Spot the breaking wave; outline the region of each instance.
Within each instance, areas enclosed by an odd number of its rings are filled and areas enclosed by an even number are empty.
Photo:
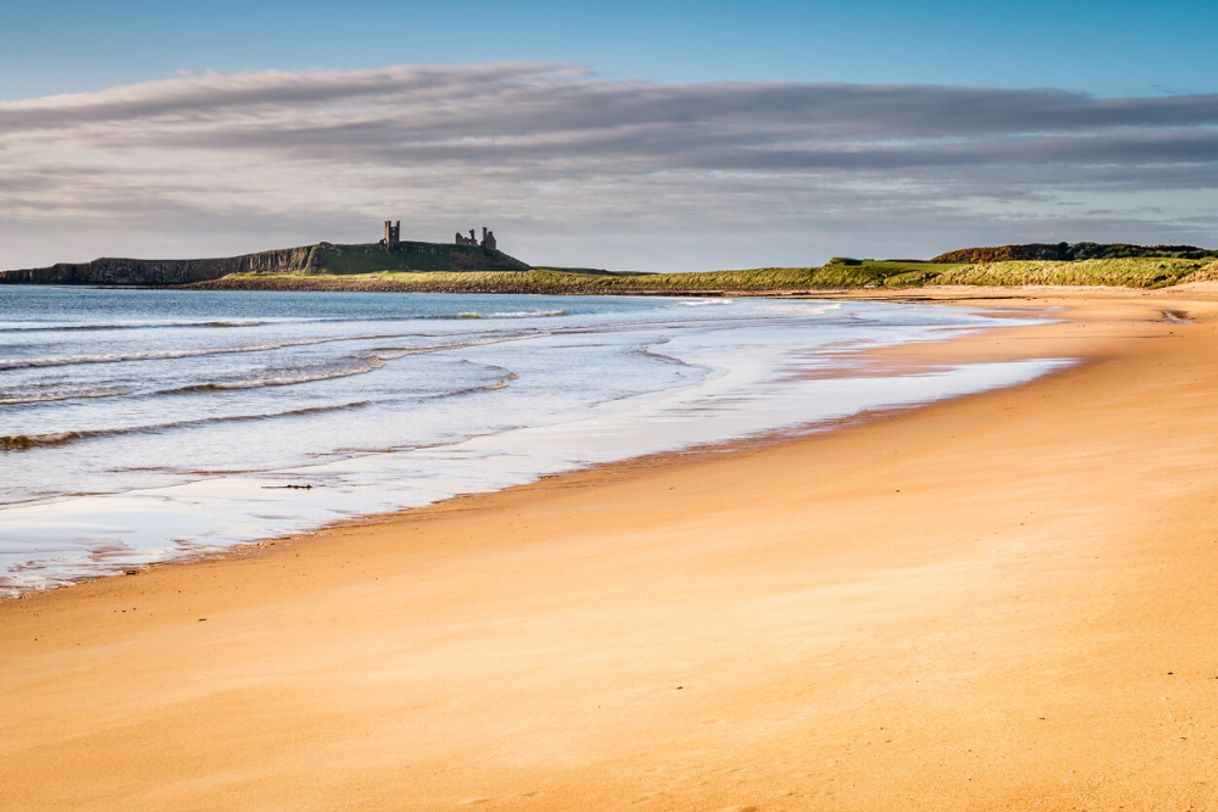
[[[417,337],[418,333],[383,333],[288,340],[252,345],[242,345],[227,347],[118,353],[95,355],[56,356],[25,359],[0,359],[0,371],[77,365],[166,360],[236,354],[267,352],[281,349],[347,342]],[[513,334],[479,338],[470,340],[402,349],[402,354],[417,354],[517,339],[526,336]]]
[[[285,417],[295,417],[362,408],[374,402],[368,400],[328,406],[309,407],[265,414],[239,415],[178,421],[123,428],[69,431],[41,434],[0,436],[0,451],[21,451],[66,445],[79,441],[119,436],[146,434],[156,434],[179,429],[187,429],[220,424],[259,421]]]
[[[385,360],[377,355],[357,357],[357,363],[337,368],[330,366],[324,369],[311,371],[287,370],[278,373],[231,381],[214,381],[161,391],[156,393],[166,395],[233,390],[240,390],[293,385],[345,378],[374,371],[384,366]]]
[[[255,320],[215,320],[209,321],[163,322],[140,322],[109,324],[69,323],[33,323],[34,326],[26,326],[19,322],[0,323],[0,332],[24,333],[135,330],[174,328],[232,328],[261,326],[267,322]]]
[[[96,399],[122,396],[128,394],[130,390],[122,389],[98,389],[86,390],[70,390],[48,391],[33,393],[12,393],[0,392],[0,405],[16,405],[46,403],[78,399]]]
[[[555,317],[568,315],[568,310],[556,309],[554,310],[509,311],[482,313],[472,311],[443,316],[438,318],[449,319],[475,320],[482,319],[517,319]]]
[[[290,347],[307,346],[345,340],[355,340],[351,338],[326,338],[322,339],[308,339],[274,342],[262,344],[215,348],[149,351],[92,355],[57,356],[27,359],[0,359],[0,371],[16,369],[37,368],[92,364],[164,360],[271,351]]]

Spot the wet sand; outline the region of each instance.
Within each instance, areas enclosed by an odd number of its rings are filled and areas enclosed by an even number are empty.
[[[1087,362],[1027,385],[866,420],[826,433],[720,453],[657,458],[613,466],[263,545],[213,561],[164,566],[0,604],[0,807],[16,809],[437,809],[476,804],[489,809],[763,809],[1210,808],[1218,797],[1218,388],[1218,295],[1206,287],[1153,293],[1101,291],[936,291],[1003,309],[1058,307],[1064,322],[882,351],[857,362],[884,367],[1032,357],[1082,357]]]

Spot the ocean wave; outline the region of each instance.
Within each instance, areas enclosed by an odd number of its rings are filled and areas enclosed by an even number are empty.
[[[808,313],[818,315],[841,309],[843,305],[839,302],[834,303],[830,303],[814,308],[809,308]]]
[[[0,450],[7,451],[18,451],[36,448],[63,445],[93,436],[100,436],[106,432],[72,431],[30,435],[10,435],[0,436]]]
[[[164,360],[271,351],[290,347],[307,346],[328,342],[335,339],[304,339],[252,345],[219,348],[166,350],[88,355],[58,356],[24,359],[0,359],[0,371],[17,369],[38,368],[93,364]]]
[[[362,408],[374,402],[370,400],[366,400],[328,406],[308,407],[266,414],[240,415],[195,419],[121,428],[68,431],[41,434],[0,436],[0,451],[25,451],[41,448],[61,446],[80,441],[110,437],[162,433],[175,430],[230,423],[259,421],[287,417],[303,416]]]
[[[289,340],[252,345],[242,345],[227,347],[118,353],[94,355],[59,356],[25,359],[0,359],[0,371],[16,369],[53,367],[74,365],[164,360],[274,351],[280,349],[310,346],[348,341],[371,340],[407,337],[411,334],[374,334]]]
[[[0,406],[45,403],[79,399],[96,399],[122,396],[130,393],[129,389],[84,389],[86,390],[49,391],[38,393],[12,393],[0,392]]]
[[[127,396],[150,397],[242,390],[305,384],[366,374],[382,368],[386,362],[409,356],[502,343],[533,336],[512,334],[507,336],[486,336],[464,340],[412,347],[380,347],[370,350],[370,354],[351,357],[354,363],[343,366],[329,365],[318,367],[263,371],[255,377],[226,381],[211,381],[174,388],[138,393],[130,389],[61,390],[37,393],[0,391],[0,406],[45,403],[73,400]]]
[[[555,317],[568,315],[568,311],[559,309],[551,310],[509,311],[503,311],[484,313],[470,311],[449,315],[440,316],[436,318],[449,319],[475,320],[482,319],[515,319]]]
[[[514,381],[519,379],[518,373],[498,365],[486,364],[481,365],[501,373],[503,377],[491,383],[462,388],[449,392],[434,396],[436,399],[447,397],[458,397],[473,394],[500,390],[508,387]]]
[[[20,322],[10,322],[0,323],[0,332],[28,333],[41,332],[63,332],[154,329],[171,328],[233,328],[261,326],[267,322],[256,320],[212,320],[206,321],[163,322],[140,322],[101,324],[79,323],[32,323],[37,326],[25,326]]]
[[[167,360],[274,351],[281,349],[356,341],[368,341],[418,337],[418,333],[382,333],[300,339],[227,347],[116,353],[93,355],[58,356],[24,359],[18,358],[0,359],[0,371],[91,364]],[[507,335],[490,336],[462,341],[408,348],[391,348],[404,354],[417,354],[531,337],[537,333],[518,333]]]
[[[466,340],[414,347],[387,347],[375,348],[371,351],[384,361],[393,360],[407,356],[434,353],[447,350],[460,349],[491,345],[530,338],[534,338],[548,333],[529,333],[471,338]]]
[[[385,359],[375,355],[357,357],[358,362],[344,367],[331,366],[321,369],[291,371],[286,370],[273,374],[231,381],[209,382],[160,391],[154,394],[165,395],[251,389],[295,385],[343,378],[372,372],[384,366]]]
[[[713,298],[709,299],[683,300],[679,303],[683,306],[690,307],[696,307],[720,305],[730,305],[735,303],[733,299],[727,298]]]

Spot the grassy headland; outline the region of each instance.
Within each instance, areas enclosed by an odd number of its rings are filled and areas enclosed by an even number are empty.
[[[28,284],[135,286],[177,286],[209,282],[228,276],[327,275],[359,275],[384,271],[519,271],[529,269],[529,265],[498,250],[478,246],[404,241],[389,251],[379,244],[336,244],[327,242],[229,257],[165,260],[103,257],[84,263],[60,263],[53,266],[0,272],[0,283]]]
[[[529,265],[496,249],[441,243],[405,241],[389,252],[377,244],[341,244],[319,243],[313,271],[334,274],[361,274],[391,270],[406,271],[521,271],[529,269]]]
[[[1055,244],[1037,243],[965,248],[948,252],[933,258],[932,262],[980,264],[1016,260],[1048,260],[1061,261],[1142,257],[1167,257],[1189,259],[1202,259],[1214,253],[1206,249],[1188,245],[1139,245],[1126,243],[1060,242]]]
[[[157,260],[102,258],[91,262],[0,272],[1,283],[171,287],[181,286],[213,289],[591,294],[795,294],[829,290],[960,285],[1009,286],[1037,285],[1157,288],[1218,277],[1218,252],[1189,246],[1076,243],[1010,245],[961,249],[925,261],[904,259],[879,260],[838,257],[821,266],[760,268],[689,273],[641,273],[530,265],[495,249],[443,243],[405,242],[389,250],[378,244],[323,243],[224,258]]]

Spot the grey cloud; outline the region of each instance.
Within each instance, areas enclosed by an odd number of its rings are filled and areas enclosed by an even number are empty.
[[[154,83],[67,99],[57,109],[52,98],[7,111],[0,104],[0,129],[10,115],[11,137],[18,138],[56,122],[58,138],[84,127],[78,116],[90,116],[89,137],[116,150],[128,145],[213,151],[259,151],[279,160],[333,161],[351,165],[430,163],[491,166],[514,162],[575,164],[591,171],[606,163],[616,172],[683,168],[777,172],[827,169],[878,171],[988,164],[1210,163],[1218,159],[1218,94],[1138,99],[1104,99],[1052,90],[1021,91],[931,87],[770,84],[647,85],[596,81],[543,66],[509,65],[215,77]],[[127,117],[98,126],[100,119],[118,113]],[[21,116],[35,116],[35,123],[20,127]]]
[[[211,74],[195,75],[119,87],[90,93],[70,94],[16,102],[0,102],[0,131],[55,129],[108,121],[121,121],[177,115],[195,119],[231,113],[290,108],[301,105],[337,104],[388,97],[424,99],[439,96],[450,99],[466,97],[487,83],[502,84],[536,75],[564,75],[554,67],[540,64],[496,63],[456,67],[434,66],[391,66],[383,69],[289,73],[276,71],[231,75]]]
[[[363,239],[360,223],[392,211],[439,240],[476,213],[512,227],[525,247],[589,253],[534,258],[588,265],[618,254],[624,265],[646,268],[645,253],[692,256],[705,245],[701,267],[721,266],[708,252],[735,245],[744,264],[747,245],[766,245],[755,261],[780,262],[779,250],[841,252],[832,241],[853,233],[912,241],[896,253],[926,252],[941,244],[930,235],[987,234],[1094,227],[1071,238],[1098,238],[1105,229],[1204,241],[1214,208],[1193,194],[1218,190],[1218,94],[1109,99],[1058,90],[793,83],[716,83],[667,85],[599,80],[577,67],[513,63],[189,76],[82,94],[0,104],[0,205],[10,222],[26,224],[74,219],[93,225],[109,247],[129,222],[133,236],[191,227],[177,244],[181,254],[200,253],[208,244],[257,248],[259,239]],[[1157,196],[1159,213],[1133,195]],[[41,249],[26,240],[30,262]],[[785,233],[800,235],[781,250]],[[0,243],[11,239],[0,222]]]
[[[490,63],[459,66],[394,66],[378,69],[187,76],[99,91],[0,104],[0,130],[64,128],[91,123],[177,116],[199,121],[244,113],[344,107],[367,102],[405,110],[419,109],[426,116],[399,121],[407,132],[501,132],[570,131],[660,124],[693,128],[707,126],[778,127],[826,137],[865,136],[892,130],[903,136],[944,137],[965,133],[1068,131],[1097,127],[1218,125],[1218,93],[1146,98],[1103,99],[1079,93],[1045,89],[1021,90],[905,85],[864,85],[809,83],[715,83],[666,85],[592,80],[578,67],[528,63]]]

